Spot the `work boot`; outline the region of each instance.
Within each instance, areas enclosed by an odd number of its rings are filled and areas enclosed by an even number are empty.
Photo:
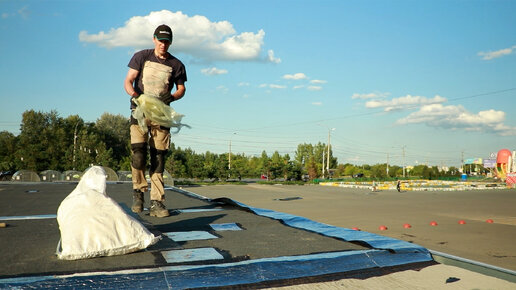
[[[151,200],[150,215],[150,216],[161,217],[165,217],[170,216],[170,213],[169,212],[161,201],[153,200]]]
[[[144,197],[143,192],[137,189],[135,189],[133,193],[133,203],[131,209],[133,212],[138,213],[139,213],[143,211]]]

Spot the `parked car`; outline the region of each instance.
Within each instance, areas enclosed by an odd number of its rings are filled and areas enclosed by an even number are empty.
[[[354,173],[353,178],[360,178],[364,177],[364,174],[362,173],[358,173],[356,174],[355,175]]]
[[[0,172],[0,181],[10,181],[14,173],[13,171],[2,171],[4,172]]]

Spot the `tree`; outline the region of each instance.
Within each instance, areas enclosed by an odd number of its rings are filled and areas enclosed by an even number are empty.
[[[388,177],[392,177],[390,178],[396,177],[398,176],[398,172],[401,172],[401,175],[403,171],[402,167],[394,165],[389,165],[389,173]]]
[[[252,156],[248,162],[248,168],[249,166],[248,173],[248,177],[259,177],[263,174],[262,163],[261,158],[260,158],[256,156]]]
[[[460,176],[460,170],[459,172],[458,168],[451,166],[453,167],[450,167],[448,171],[447,170],[446,175],[451,176]]]
[[[100,138],[110,150],[113,159],[119,161],[131,154],[130,149],[130,120],[122,115],[115,115],[105,112],[101,116],[96,122],[96,128]],[[118,170],[121,166],[117,161],[112,164],[114,170]]]
[[[74,133],[75,145],[71,145],[72,165],[73,165],[72,169],[82,171],[93,165],[98,165],[112,168],[118,165],[119,160],[115,160],[113,157],[113,150],[110,148],[108,149],[105,143],[101,139],[101,137],[97,130],[95,123],[87,123],[80,128],[76,125],[78,129]]]
[[[358,174],[360,172],[360,168],[357,167],[353,165],[349,164],[345,167],[344,172],[345,176],[353,176],[354,174]]]
[[[11,133],[3,130],[0,134],[0,171],[10,171],[8,170],[14,171],[16,168],[15,161],[15,157],[17,138]]]
[[[290,161],[289,158],[285,158],[285,179],[288,180],[292,180],[290,179],[297,180],[301,180],[302,174],[302,169],[301,164],[298,163],[294,161]],[[287,154],[286,157],[290,157]]]
[[[308,171],[307,163],[313,158],[314,161],[319,171],[322,172],[324,163],[324,171],[327,168],[337,168],[337,158],[333,158],[333,153],[330,146],[330,159],[328,156],[328,145],[320,142],[314,146],[315,145],[310,144],[299,144],[295,153],[295,161],[302,165]],[[329,165],[327,164],[328,160],[329,158]],[[311,168],[313,171],[313,164]],[[324,155],[324,161],[322,160]]]
[[[318,177],[319,175],[318,173],[319,171],[317,167],[317,165],[315,161],[315,157],[313,155],[308,161],[307,166],[306,164],[306,169],[309,176],[309,179],[312,180]]]
[[[203,165],[204,165],[205,156],[201,154],[195,154],[195,152],[189,148],[189,149],[186,150],[187,164],[187,170],[189,177],[193,177],[203,179],[207,177],[207,173],[206,170]]]
[[[67,136],[64,126],[64,120],[58,116],[57,112],[53,111],[47,114],[48,121],[47,125],[41,135],[45,137],[44,138],[48,163],[47,167],[41,169],[54,169],[60,171],[64,169],[66,164],[65,153],[67,149],[71,143],[71,139],[66,138]]]
[[[270,160],[265,150],[262,152],[259,165],[261,170],[261,174],[264,174],[269,180],[271,177],[271,167]]]
[[[386,176],[386,164],[377,164],[371,167],[371,177],[374,178],[382,178]]]
[[[314,153],[314,149],[312,144],[308,144],[304,143],[305,144],[299,144],[295,153],[295,161],[302,165],[304,167],[306,167],[306,163],[307,164]]]
[[[22,114],[21,132],[18,137],[6,131],[0,132],[0,170],[30,169],[37,172],[48,169],[63,171],[74,168],[81,171],[94,164],[110,167],[114,169],[131,170],[131,159],[129,133],[129,120],[123,116],[105,113],[94,123],[86,123],[76,114],[61,119],[56,111],[42,112],[28,110]],[[231,154],[231,170],[228,170],[229,162],[227,153],[218,154],[209,152],[198,154],[189,148],[185,149],[177,148],[172,144],[166,158],[165,168],[174,178],[217,178],[224,180],[228,178],[258,177],[263,174],[271,178],[300,179],[303,173],[308,173],[311,179],[319,178],[323,164],[327,166],[328,148],[326,144],[320,142],[316,145],[308,144],[298,144],[293,161],[288,154],[281,156],[277,150],[270,157],[264,150],[260,156],[247,156],[240,154]],[[359,173],[375,178],[389,178],[403,176],[403,167],[391,165],[387,174],[386,164],[367,165],[339,164],[330,147],[329,167],[335,170],[335,176],[350,176]],[[409,175],[423,178],[434,179],[444,176],[457,176],[461,173],[455,167],[451,167],[448,172],[440,172],[436,166],[417,165],[410,170]],[[475,165],[482,174],[488,171],[480,165]]]
[[[224,153],[218,155],[218,158],[216,158],[214,166],[216,171],[215,172],[216,177],[220,180],[226,180],[229,176],[228,166],[229,164],[228,155]]]
[[[22,117],[21,132],[19,136],[19,147],[16,154],[17,167],[21,169],[27,169],[39,172],[50,168],[60,170],[64,167],[64,158],[66,150],[72,140],[66,140],[66,135],[62,125],[62,120],[58,115],[56,111],[52,111],[49,113],[35,112],[34,110],[24,111]]]
[[[275,151],[269,160],[269,173],[268,175],[269,179],[275,179],[283,175],[283,166],[284,168],[283,160],[278,151]]]
[[[217,164],[218,155],[207,151],[205,155],[205,159],[203,167],[206,173],[205,177],[211,179],[213,179],[217,177],[216,162]]]
[[[187,158],[185,153],[179,146],[176,150],[174,145],[172,144],[170,152],[168,157],[165,163],[165,169],[170,173],[172,177],[177,178],[183,178],[187,177],[187,169],[186,171]]]
[[[232,173],[232,176],[236,177],[240,180],[244,177],[251,177],[250,172],[249,160],[246,156],[242,154],[237,154],[239,155],[235,155],[233,161],[232,159],[232,164],[233,164],[231,169]]]

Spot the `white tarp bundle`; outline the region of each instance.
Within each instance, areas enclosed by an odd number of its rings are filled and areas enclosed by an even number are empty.
[[[144,249],[160,240],[160,236],[156,237],[152,234],[139,222],[123,210],[117,202],[106,195],[106,175],[102,167],[94,166],[85,173],[77,186],[61,203],[57,212],[57,219],[61,234],[61,240],[56,253],[59,259],[72,260],[104,256],[120,255]]]

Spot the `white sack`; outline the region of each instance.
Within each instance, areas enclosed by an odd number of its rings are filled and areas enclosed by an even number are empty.
[[[94,166],[86,172],[75,189],[61,202],[57,212],[57,219],[61,234],[61,250],[58,248],[56,253],[59,259],[72,260],[102,256],[120,255],[144,249],[160,240],[161,236],[156,237],[152,234],[140,223],[121,208],[119,204],[106,195],[106,175],[102,167]]]

